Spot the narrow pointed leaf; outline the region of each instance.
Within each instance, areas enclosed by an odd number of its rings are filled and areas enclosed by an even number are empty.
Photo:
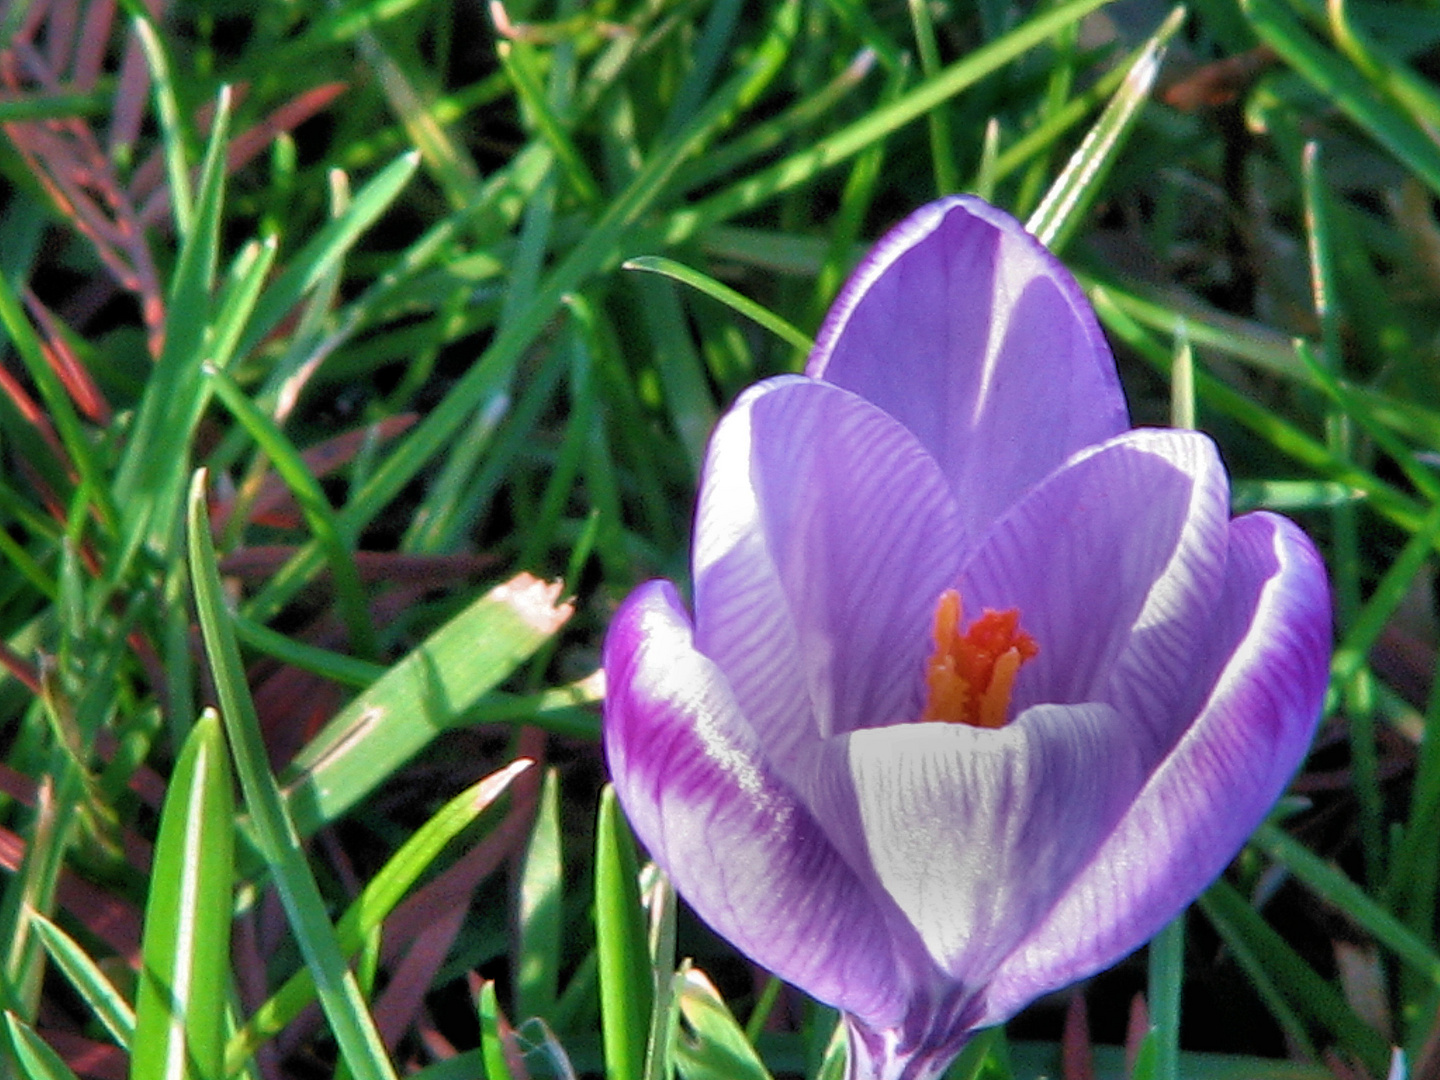
[[[172,775],[162,812],[148,895],[131,1057],[131,1080],[218,1080],[222,1075],[225,1012],[228,990],[230,924],[232,905],[234,809],[227,753],[218,715],[208,709],[193,727]]]

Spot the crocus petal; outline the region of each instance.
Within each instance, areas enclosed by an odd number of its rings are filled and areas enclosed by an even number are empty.
[[[1213,600],[1224,584],[1229,487],[1212,442],[1195,432],[1136,430],[1075,457],[1031,492],[986,535],[961,575],[961,594],[968,607],[1019,608],[1022,625],[1039,644],[1039,654],[1022,668],[1015,687],[1015,711],[1040,702],[1065,703],[1105,700],[1116,664],[1146,642],[1143,659],[1154,667],[1140,678],[1154,678],[1156,695],[1167,702],[1159,687],[1188,686],[1193,658],[1166,646],[1188,644],[1188,627],[1173,625],[1176,618],[1198,619],[1202,630],[1209,624]],[[1169,748],[1179,733],[1173,725],[1189,720],[1171,710],[1131,717],[1130,737],[1148,743],[1151,756]]]
[[[1113,436],[1129,426],[1112,356],[1090,308],[1070,273],[1010,216],[971,197],[954,197],[921,208],[886,235],[854,272],[822,325],[806,374],[849,388],[889,412],[914,432],[946,472],[971,532],[981,530],[1032,485],[1080,449]]]
[[[723,670],[772,762],[785,769],[799,744],[837,731],[913,719],[919,715],[921,682],[935,600],[957,577],[962,539],[957,510],[937,466],[906,430],[882,411],[842,389],[804,378],[764,382],[742,397],[715,431],[705,469],[696,526],[694,565],[697,646]]]
[[[1065,896],[992,978],[984,1024],[1002,1021],[1040,993],[1084,977],[1113,963],[1154,934],[1222,871],[1280,793],[1306,752],[1327,682],[1330,623],[1329,597],[1322,565],[1310,541],[1290,521],[1268,514],[1252,514],[1232,522],[1226,588],[1217,602],[1217,652],[1229,656],[1200,713]]]
[[[694,910],[719,932],[764,966],[880,1030],[903,1020],[916,993],[914,977],[894,943],[883,907],[837,854],[810,814],[767,764],[720,670],[693,647],[691,625],[669,583],[653,582],[637,590],[618,611],[604,645],[607,680],[605,752],[617,795],[635,832]]]
[[[1112,709],[1102,704],[1033,707],[1004,728],[991,730],[961,724],[921,723],[858,731],[830,741],[820,759],[832,774],[804,794],[838,847],[863,846],[861,857],[920,934],[932,957],[952,978],[973,991],[1051,906],[1103,839],[1145,779],[1142,757]]]

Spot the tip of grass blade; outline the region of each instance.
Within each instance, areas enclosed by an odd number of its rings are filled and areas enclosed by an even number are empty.
[[[546,582],[527,573],[521,573],[496,587],[489,595],[492,599],[508,606],[529,626],[537,631],[548,635],[558,630],[574,613],[573,603],[560,600],[564,586],[562,582]]]

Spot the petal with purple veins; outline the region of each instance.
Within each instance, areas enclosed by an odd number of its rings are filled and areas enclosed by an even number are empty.
[[[1288,519],[1253,513],[1232,522],[1227,583],[1217,605],[1215,653],[1228,657],[1200,712],[1091,861],[1042,924],[1014,952],[992,979],[985,1023],[1001,1022],[1038,994],[1103,969],[1142,944],[1220,874],[1281,792],[1306,753],[1329,675],[1330,605],[1324,570],[1311,542]]]
[[[718,427],[707,459],[697,517],[694,563],[697,646],[724,671],[771,761],[784,771],[804,744],[838,731],[915,719],[921,706],[922,675],[935,599],[957,579],[963,540],[957,511],[937,466],[904,428],[874,406],[839,388],[803,378],[764,382],[742,397]]]
[[[1163,653],[1159,641],[1186,640],[1190,626],[1156,629],[1168,619],[1193,619],[1204,625],[1225,576],[1225,542],[1228,526],[1228,482],[1210,439],[1193,432],[1136,430],[1075,457],[1026,496],[983,539],[961,576],[961,595],[967,607],[1019,608],[1022,626],[1039,644],[1039,654],[1020,669],[1015,688],[1014,711],[1042,702],[1069,703],[1105,700],[1114,666],[1134,648],[1137,633],[1151,634],[1156,688],[1189,679],[1188,657]],[[1174,712],[1131,719],[1131,737],[1146,740],[1152,758],[1175,741]]]
[[[878,881],[914,925],[936,962],[955,980],[972,991],[1044,915],[1101,842],[1144,781],[1144,764],[1137,748],[1108,705],[1036,706],[1002,729],[982,729],[963,724],[922,723],[853,732],[826,745],[815,781],[802,794],[847,857],[872,867]]]
[[[903,922],[866,888],[832,847],[810,813],[768,765],[720,670],[693,647],[690,623],[668,583],[653,582],[636,590],[614,617],[604,650],[607,681],[605,752],[617,795],[638,838],[671,876],[679,892],[700,916],[755,960],[818,997],[882,1029],[900,1023],[913,1003],[915,979],[927,977],[918,942],[907,959],[892,935],[891,922],[904,931]]]
[[[981,530],[1030,487],[1080,449],[1114,436],[1130,426],[1113,359],[1092,311],[1070,273],[1009,215],[971,197],[954,197],[921,208],[885,236],[858,267],[827,315],[806,373],[847,388],[875,403],[906,425],[941,464],[972,533]]]

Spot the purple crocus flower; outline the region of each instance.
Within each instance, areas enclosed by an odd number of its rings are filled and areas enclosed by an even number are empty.
[[[1112,358],[1092,312],[1070,274],[1010,216],[974,198],[948,198],[917,211],[886,236],[853,275],[825,322],[804,376],[772,378],[747,390],[716,427],[702,478],[693,549],[694,618],[668,582],[645,584],[621,606],[606,640],[605,750],[617,793],[636,833],[697,914],[754,960],[845,1013],[853,1080],[936,1077],[975,1029],[1005,1020],[1037,996],[1103,969],[1147,940],[1219,874],[1280,793],[1308,748],[1327,680],[1330,622],[1327,578],[1312,544],[1290,521],[1264,512],[1230,519],[1228,480],[1211,440],[1195,431],[1131,429]]]

